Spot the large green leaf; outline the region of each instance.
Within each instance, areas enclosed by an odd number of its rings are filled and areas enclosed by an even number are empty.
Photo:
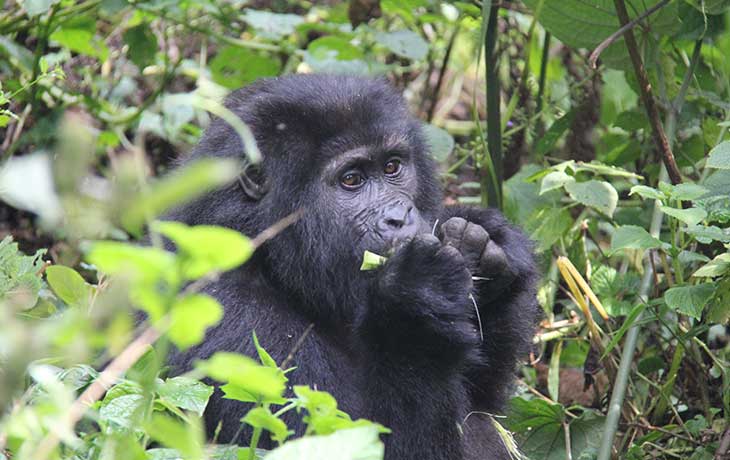
[[[277,40],[289,35],[293,34],[297,26],[304,23],[305,19],[301,16],[290,14],[282,14],[259,10],[247,9],[244,15],[244,20],[256,30],[258,36],[269,39]]]
[[[683,222],[688,225],[696,225],[707,217],[707,213],[704,209],[695,207],[684,209],[680,209],[667,206],[661,206],[662,212]]]
[[[286,378],[280,370],[260,365],[247,356],[226,352],[217,352],[209,360],[197,362],[196,367],[212,378],[221,382],[226,382],[239,388],[256,397],[279,399],[285,388]]]
[[[610,217],[612,217],[618,202],[618,194],[613,186],[609,183],[605,181],[590,180],[585,182],[568,182],[564,184],[564,187],[572,199],[584,205],[595,209]]]
[[[700,318],[703,310],[706,305],[712,297],[715,291],[715,286],[710,283],[704,283],[696,285],[688,285],[671,288],[664,293],[664,300],[668,306],[680,312],[698,319]]]
[[[144,23],[130,28],[124,32],[123,39],[127,47],[127,54],[132,62],[141,69],[154,62],[155,54],[158,50],[158,44],[156,36],[152,32],[148,23]]]
[[[625,225],[616,229],[611,240],[611,252],[621,249],[649,249],[662,247],[662,242],[658,239],[652,236],[642,227],[631,225]]]
[[[60,265],[54,265],[46,268],[46,278],[49,285],[54,292],[62,301],[71,306],[83,307],[88,306],[93,291],[91,287],[76,271],[71,268]]]
[[[106,60],[109,52],[108,49],[103,41],[95,37],[96,27],[96,20],[90,16],[72,16],[72,18],[64,23],[50,36],[51,40],[55,41],[73,51],[82,54],[99,58],[102,61]]]
[[[706,167],[718,169],[730,169],[730,141],[724,141],[713,148],[709,153],[709,157],[706,164]]]
[[[613,0],[544,0],[539,19],[542,25],[565,44],[574,48],[594,48],[605,39],[621,27],[615,9]],[[671,33],[679,29],[679,21],[676,16],[677,6],[671,4],[662,10],[650,16],[648,22],[656,32],[664,34]],[[630,16],[634,17],[656,4],[660,0],[648,0],[644,2],[635,2],[633,7],[628,7]],[[534,11],[542,0],[525,0],[525,4]],[[623,47],[622,40],[619,45]]]
[[[182,263],[183,275],[188,279],[196,279],[215,271],[225,271],[235,268],[247,260],[253,252],[254,248],[251,242],[247,237],[236,231],[225,227],[201,225],[197,226],[190,226],[177,222],[170,221],[153,223],[153,228],[172,240],[178,250]]]
[[[540,399],[526,400],[522,398],[515,398],[510,401],[510,414],[506,421],[509,429],[515,432],[521,451],[527,455],[531,460],[562,460],[568,458],[566,444],[566,419],[563,407],[559,404],[552,404]],[[597,447],[600,440],[605,418],[592,411],[586,411],[580,417],[570,420],[568,429],[570,434],[570,450],[574,459],[580,458],[582,454],[587,454]]]
[[[289,435],[294,433],[289,431],[285,423],[271,413],[270,409],[263,407],[257,407],[250,410],[241,420],[243,422],[255,428],[261,428],[270,432],[272,440],[282,443]]]
[[[214,82],[231,89],[236,89],[246,85],[260,78],[278,75],[281,68],[281,63],[278,59],[256,51],[232,46],[221,49],[215,57],[210,61],[210,68]]]
[[[686,2],[694,7],[701,12],[707,14],[715,15],[720,14],[729,9],[730,9],[730,0],[685,0]]]
[[[415,32],[408,30],[400,30],[392,32],[378,32],[375,36],[376,41],[390,50],[395,54],[399,56],[414,60],[420,60],[425,58],[428,51],[428,45],[422,37]]]
[[[207,385],[197,380],[190,378],[181,376],[177,376],[166,380],[158,385],[157,391],[160,396],[167,401],[180,408],[196,412],[201,417],[213,392],[213,387]]]
[[[173,305],[171,310],[170,327],[168,335],[172,342],[180,349],[185,349],[201,342],[205,335],[206,330],[219,322],[223,315],[223,308],[215,298],[202,294],[191,294],[177,300]]]

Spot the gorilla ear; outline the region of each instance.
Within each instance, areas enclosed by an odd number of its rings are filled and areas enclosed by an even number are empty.
[[[256,164],[247,164],[238,178],[239,184],[248,198],[253,201],[258,201],[265,196],[269,189],[269,182],[265,176],[260,165]]]

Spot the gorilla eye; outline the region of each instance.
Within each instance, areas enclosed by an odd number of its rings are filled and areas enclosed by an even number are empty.
[[[352,189],[358,188],[360,186],[364,183],[364,177],[360,173],[354,172],[348,172],[343,175],[340,180],[341,183],[345,188]]]
[[[395,175],[399,173],[401,169],[401,164],[400,160],[396,159],[391,159],[385,164],[384,169],[384,173],[387,175],[391,176]]]

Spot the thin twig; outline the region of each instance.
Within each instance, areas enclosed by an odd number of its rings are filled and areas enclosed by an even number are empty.
[[[675,185],[682,182],[681,175],[669,142],[664,130],[655,101],[652,94],[652,88],[638,49],[637,43],[632,30],[630,29],[625,32],[625,42],[638,80],[641,96],[649,119],[652,127],[652,131],[655,143],[661,155],[670,180]],[[615,7],[620,21],[623,26],[630,22],[624,0],[614,0]]]
[[[286,367],[293,358],[296,353],[301,347],[303,343],[306,338],[311,332],[314,326],[314,323],[310,323],[306,329],[305,329],[292,348],[290,352],[280,366],[281,370],[286,370]]]
[[[589,64],[593,69],[597,69],[597,59],[603,51],[617,40],[625,33],[637,25],[641,21],[671,2],[671,0],[663,0],[647,10],[620,28],[599,44],[590,55],[588,60]]]
[[[261,232],[253,239],[251,241],[254,247],[257,248],[263,244],[263,243],[277,235],[289,226],[295,223],[302,215],[304,211],[300,209],[290,214],[282,219]]]

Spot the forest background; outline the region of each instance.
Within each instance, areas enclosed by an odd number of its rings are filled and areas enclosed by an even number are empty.
[[[493,418],[517,459],[727,459],[730,451],[730,348],[727,328],[730,311],[730,0],[606,0],[440,1],[166,0],[0,0],[0,459],[254,459],[295,459],[310,451],[319,459],[380,459],[383,452],[379,425],[350,419],[327,393],[299,386],[293,399],[281,400],[286,375],[261,347],[258,362],[238,355],[216,355],[186,376],[167,378],[162,365],[167,346],[191,347],[222,316],[218,303],[194,290],[217,274],[246,262],[257,240],[223,229],[175,228],[154,223],[154,218],[176,204],[236,179],[237,169],[221,161],[197,162],[171,175],[164,175],[195,144],[212,115],[230,119],[245,140],[247,132],[220,103],[227,92],[263,77],[298,72],[318,72],[384,75],[402,91],[426,130],[450,202],[499,207],[534,239],[544,276],[538,295],[544,314],[506,416]],[[208,376],[227,383],[231,395],[257,402],[241,421],[254,427],[251,448],[206,444],[199,419],[213,389],[199,380]],[[175,254],[134,242],[150,225],[183,248]],[[309,430],[297,440],[278,416],[289,410],[300,410]],[[140,307],[158,321],[135,330],[131,312]],[[264,429],[282,445],[269,453],[255,447]],[[155,287],[163,282],[172,290],[162,299]]]

